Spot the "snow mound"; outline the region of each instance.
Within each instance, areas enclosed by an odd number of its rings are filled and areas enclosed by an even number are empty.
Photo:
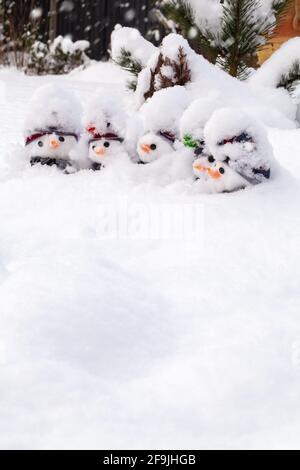
[[[265,61],[262,65],[249,79],[249,83],[254,86],[277,88],[282,75],[288,73],[292,66],[296,61],[300,62],[300,37],[296,37],[291,39],[285,43],[276,51],[272,55],[269,59]]]
[[[133,57],[137,60],[145,67],[150,58],[156,50],[155,46],[144,38],[138,30],[134,28],[124,27],[117,25],[111,36],[111,55],[113,60],[116,62],[121,55],[122,50],[125,50],[131,53]]]

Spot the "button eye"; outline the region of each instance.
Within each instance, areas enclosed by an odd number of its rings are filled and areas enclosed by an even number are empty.
[[[150,147],[152,151],[153,149],[153,151],[157,149],[157,145],[156,144],[152,144]]]
[[[222,167],[219,168],[219,173],[222,174],[224,174],[225,173],[225,169]]]
[[[208,160],[210,163],[214,163],[215,161],[214,157],[213,156],[209,156],[208,159]]]
[[[42,141],[39,141],[38,144],[39,147],[43,147],[43,145],[44,145]]]
[[[104,142],[104,147],[108,148],[109,146],[110,148],[110,143],[108,142]]]
[[[107,128],[108,128],[112,125],[111,124],[109,121],[107,124]]]
[[[60,136],[59,139],[59,141],[63,143],[64,141],[65,143],[65,138],[62,136]]]

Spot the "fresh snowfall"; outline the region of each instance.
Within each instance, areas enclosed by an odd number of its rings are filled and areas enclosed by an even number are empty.
[[[112,63],[93,63],[85,69],[60,77],[30,77],[11,69],[0,70],[0,382],[0,444],[2,449],[201,448],[299,448],[300,420],[299,396],[300,378],[299,266],[300,194],[300,132],[296,123],[296,107],[284,91],[278,91],[265,78],[269,72],[262,70],[243,84],[188,52],[194,79],[190,87],[158,91],[151,100],[141,103],[149,68],[143,69],[135,96],[126,87],[129,76]],[[72,154],[72,166],[62,168],[31,162],[50,146],[60,145],[50,134],[37,133],[48,119],[44,112],[52,103],[67,113],[65,145],[74,143],[83,124],[85,131]],[[256,166],[262,169],[253,185],[252,167],[231,167],[223,158],[230,145],[225,138],[230,133],[237,135],[245,129],[250,132],[246,147],[257,143]],[[209,146],[194,164],[189,147],[195,139],[204,139]],[[179,36],[171,35],[161,47],[170,54],[181,45]],[[103,140],[101,106],[110,111],[113,119]],[[207,169],[203,182],[203,159],[209,159],[210,150],[222,161]],[[140,51],[148,64],[158,56],[155,48]],[[220,171],[214,185],[207,185],[208,176]],[[278,58],[270,65],[275,75]],[[103,167],[96,162],[105,154]],[[179,147],[185,138],[188,147]]]

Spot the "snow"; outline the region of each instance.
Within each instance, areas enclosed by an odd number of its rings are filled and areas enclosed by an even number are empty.
[[[82,111],[81,104],[78,97],[71,91],[67,88],[52,84],[47,84],[37,89],[28,104],[25,117],[24,132],[26,138],[35,132],[41,130],[47,130],[52,127],[68,132],[76,134],[78,137],[81,133],[81,117]]]
[[[176,86],[172,88],[161,89],[150,98],[147,101],[140,109],[140,114],[143,120],[145,130],[157,133],[160,131],[168,131],[179,137],[180,125],[180,118],[189,104],[190,104],[190,98],[184,87]]]
[[[60,36],[58,36],[53,42],[50,46],[50,52],[54,55],[58,47],[59,48],[63,51],[64,54],[71,54],[71,55],[79,51],[84,52],[90,47],[90,45],[89,41],[83,40],[73,42],[71,38],[67,36],[66,37]]]
[[[280,82],[281,76],[287,74],[295,62],[300,62],[300,37],[295,37],[284,43],[269,59],[265,61],[259,69],[250,77],[249,82],[253,87],[259,86],[264,87],[276,88]]]
[[[259,183],[265,179],[266,176],[265,171],[273,173],[275,168],[273,156],[273,150],[270,144],[264,127],[262,123],[255,120],[245,112],[231,108],[222,108],[214,112],[214,113],[204,129],[204,139],[212,155],[218,160],[222,162],[229,158],[229,166],[247,179]]]
[[[82,172],[67,176],[51,168],[19,168],[8,174],[4,162],[18,160],[17,142],[22,142],[22,127],[29,100],[36,88],[48,82],[48,77],[27,77],[13,71],[0,70],[2,115],[0,147],[3,158],[0,164],[0,388],[0,446],[8,449],[85,448],[171,448],[299,448],[300,415],[298,390],[300,385],[299,260],[300,135],[297,129],[268,129],[275,155],[282,167],[273,181],[233,194],[203,195],[191,190],[191,182],[185,179],[161,184],[152,165],[134,167],[139,176],[127,174],[123,166],[103,172]],[[124,75],[111,65],[95,64],[90,69],[65,77],[52,77],[50,81],[76,91],[85,104],[100,86],[123,103],[127,103]],[[163,170],[162,161],[158,160],[153,167]],[[225,95],[230,86],[224,78]],[[242,89],[236,81],[236,95]]]
[[[215,110],[222,107],[222,96],[220,93],[214,96],[209,96],[195,100],[189,106],[182,115],[180,121],[180,130],[181,138],[183,139],[185,135],[189,135],[195,139],[202,140],[204,136],[203,137],[204,128],[207,123]]]
[[[186,85],[186,89],[189,95],[190,102],[197,99],[211,97],[220,95],[224,106],[230,106],[245,109],[256,118],[260,120],[267,126],[278,128],[291,128],[294,124],[296,116],[297,108],[285,90],[263,89],[260,87],[249,87],[249,84],[238,81],[210,63],[201,56],[196,54],[190,47],[187,41],[180,35],[172,33],[164,38],[160,47],[160,51],[156,50],[150,59],[147,65],[138,76],[138,82],[136,94],[136,105],[139,109],[145,100],[143,95],[148,91],[151,73],[154,71],[158,61],[159,53],[164,57],[168,57],[174,60],[178,59],[178,52],[181,47],[186,55],[191,73],[191,82]]]
[[[222,25],[223,7],[226,7],[228,3],[227,0],[220,2],[220,0],[185,0],[192,8],[194,15],[196,24],[202,32],[211,31],[217,40],[221,41],[221,31]],[[255,15],[253,19],[258,23],[269,25],[275,24],[276,20],[273,8],[274,0],[259,0],[257,7],[255,10]]]
[[[150,58],[156,51],[156,47],[150,42],[145,39],[138,30],[134,28],[124,27],[117,25],[114,30],[112,34],[111,41],[111,56],[114,61],[117,61],[121,55],[123,49],[129,52],[131,52],[133,57],[137,60],[145,67]]]

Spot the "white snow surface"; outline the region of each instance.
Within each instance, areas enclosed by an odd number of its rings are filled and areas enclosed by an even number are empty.
[[[299,448],[300,417],[299,402],[300,371],[299,264],[300,131],[296,129],[268,130],[276,157],[283,168],[271,182],[232,194],[200,195],[187,179],[161,183],[149,165],[135,167],[134,177],[118,166],[101,173],[86,171],[67,176],[51,168],[22,168],[20,147],[23,122],[30,98],[37,87],[48,82],[48,77],[27,77],[13,71],[1,70],[0,211],[0,447],[12,449],[83,448],[109,449],[162,448]],[[100,85],[122,102],[128,102],[123,75],[110,65],[100,64],[66,77],[54,77],[50,80],[77,92],[84,103],[91,98]],[[193,212],[194,217],[185,219],[185,231],[168,229],[168,215]],[[191,219],[202,229],[191,238]],[[152,224],[147,223],[150,213]]]

